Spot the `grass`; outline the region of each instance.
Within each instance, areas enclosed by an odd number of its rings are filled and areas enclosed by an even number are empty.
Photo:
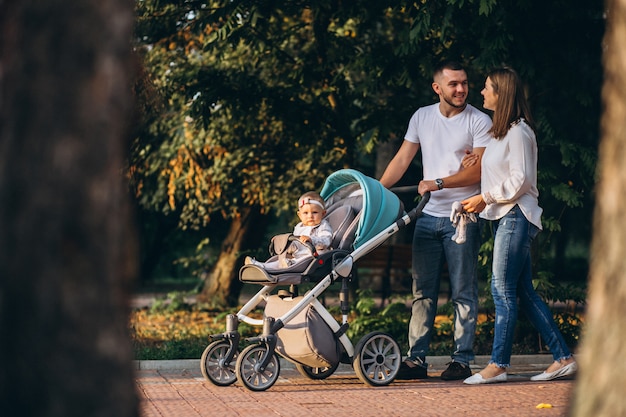
[[[209,342],[209,335],[224,332],[227,314],[238,312],[238,308],[226,311],[214,311],[185,303],[182,293],[171,293],[167,302],[159,300],[149,308],[144,308],[133,310],[128,322],[136,360],[193,359],[199,359]],[[402,300],[394,302],[383,308],[378,307],[372,297],[367,294],[361,294],[350,315],[350,326],[347,334],[354,344],[367,333],[378,330],[390,333],[404,350],[407,345],[407,331],[410,311]],[[430,348],[430,355],[449,355],[452,351],[453,318],[451,304],[446,304],[439,309]],[[541,346],[537,333],[522,316],[518,322],[513,354],[529,354],[543,352],[545,347]],[[487,314],[480,314],[478,323],[474,347],[476,355],[490,355],[493,334],[493,317]],[[576,347],[582,326],[582,318],[579,314],[560,312],[554,316],[571,349]],[[260,334],[260,327],[254,327],[241,322],[238,329],[243,338]],[[327,307],[336,318],[341,317],[337,307]],[[252,314],[257,318],[263,317],[260,309]]]

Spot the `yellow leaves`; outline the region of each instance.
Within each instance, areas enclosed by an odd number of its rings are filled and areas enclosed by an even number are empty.
[[[211,25],[207,24],[204,29],[203,32],[207,35],[209,35],[216,30],[216,29],[215,25]]]
[[[175,210],[176,205],[175,204],[176,182],[175,179],[176,179],[174,173],[172,172],[169,179],[167,186],[168,202],[169,205],[172,210]]]
[[[241,173],[244,174],[241,184],[243,202],[247,205],[257,205],[264,207],[266,203],[264,189],[268,187],[269,181],[267,174],[269,170],[269,167],[256,164],[253,164],[243,167]]]
[[[443,325],[452,325],[453,323],[453,319],[451,316],[447,315],[440,314],[435,317],[435,328],[439,328]],[[480,313],[477,318],[477,323],[480,324],[485,322],[490,319],[489,318],[486,314],[482,313]]]
[[[171,209],[175,209],[177,196],[180,192],[184,198],[187,199],[194,197],[197,201],[202,202],[220,197],[222,193],[221,188],[216,184],[210,183],[210,178],[205,170],[198,162],[201,158],[193,153],[189,146],[181,146],[177,151],[176,156],[168,162],[170,168],[167,186],[168,203]],[[206,145],[200,149],[200,155],[205,155],[208,159],[217,155],[224,155],[227,151],[223,148]]]
[[[337,105],[335,98],[333,94],[330,94],[328,97],[329,104],[331,105],[331,108],[335,109]]]
[[[132,311],[129,320],[129,327],[131,332],[131,336],[134,340],[144,342],[158,342],[176,340],[181,340],[189,338],[208,338],[209,335],[223,332],[225,329],[225,319],[221,316],[207,311],[195,310],[190,311],[184,310],[178,310],[171,312],[154,312],[146,309]],[[259,313],[257,318],[261,318]]]
[[[213,331],[217,332],[222,331],[215,328],[213,319],[208,312],[192,311],[177,311],[169,313],[152,313],[147,310],[139,310],[133,312],[130,317],[130,325],[133,338],[154,341],[179,340],[189,337],[199,337],[208,336]]]

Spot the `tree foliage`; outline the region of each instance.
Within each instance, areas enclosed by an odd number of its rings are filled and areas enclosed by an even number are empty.
[[[319,189],[327,174],[344,167],[356,168],[373,176],[377,145],[403,136],[409,116],[419,107],[436,99],[430,87],[432,67],[442,59],[454,58],[470,66],[471,102],[480,107],[485,71],[505,63],[516,68],[528,84],[529,97],[539,124],[539,183],[547,228],[556,232],[566,224],[586,239],[589,233],[588,222],[594,178],[598,134],[601,38],[604,26],[601,3],[525,0],[423,0],[416,2],[377,0],[342,2],[334,0],[277,2],[268,0],[219,1],[143,0],[137,2],[137,48],[155,85],[167,102],[155,121],[146,126],[135,142],[131,165],[132,183],[141,207],[179,218],[181,227],[203,227],[218,218],[228,219],[238,215],[242,207],[253,207],[262,213],[286,211],[295,195],[306,189]]]

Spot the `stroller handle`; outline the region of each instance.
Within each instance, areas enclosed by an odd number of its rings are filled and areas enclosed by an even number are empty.
[[[408,213],[407,214],[412,222],[419,217],[422,213],[422,211],[425,206],[429,200],[431,195],[430,191],[427,191],[422,197],[422,198],[416,207],[415,207]]]
[[[417,193],[418,187],[417,185],[412,185],[408,186],[403,186],[393,187],[389,189],[391,191],[396,194],[403,193]]]

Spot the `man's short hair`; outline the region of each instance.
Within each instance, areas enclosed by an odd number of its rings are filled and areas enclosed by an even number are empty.
[[[448,70],[457,71],[461,70],[467,72],[464,66],[457,61],[452,60],[448,60],[440,63],[436,66],[434,71],[433,74],[433,79],[435,79],[438,75],[442,74],[444,70]]]

